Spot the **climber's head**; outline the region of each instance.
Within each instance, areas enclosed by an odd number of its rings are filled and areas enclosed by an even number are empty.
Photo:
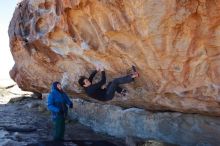
[[[88,79],[87,77],[83,76],[82,75],[78,81],[79,85],[82,87],[87,87],[91,85],[91,83]]]

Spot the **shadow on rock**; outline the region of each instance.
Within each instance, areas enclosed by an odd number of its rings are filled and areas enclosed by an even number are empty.
[[[30,144],[26,146],[118,146],[116,145],[106,141],[101,141],[85,140],[67,140],[63,142],[51,141],[46,141],[35,144]]]

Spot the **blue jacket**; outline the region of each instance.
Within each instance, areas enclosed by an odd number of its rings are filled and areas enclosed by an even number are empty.
[[[61,117],[65,118],[67,115],[68,110],[67,106],[68,104],[70,108],[73,104],[70,100],[68,96],[62,91],[61,91],[57,88],[57,84],[59,84],[59,82],[54,82],[51,87],[51,91],[48,96],[48,108],[52,113],[52,118],[54,121],[57,117]]]

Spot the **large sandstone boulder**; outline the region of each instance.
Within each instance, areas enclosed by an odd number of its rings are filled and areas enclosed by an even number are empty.
[[[142,76],[136,82],[127,86],[130,92],[129,96],[122,98],[116,98],[109,103],[127,107],[136,107],[154,110],[161,110],[176,111],[188,113],[197,113],[220,116],[220,7],[220,0],[23,0],[17,7],[15,11],[9,27],[10,46],[15,62],[14,66],[10,73],[11,76],[23,90],[38,92],[49,92],[51,82],[58,80],[63,82],[64,88],[72,93],[82,93],[82,89],[78,86],[77,81],[80,75],[88,75],[95,66],[99,64],[105,67],[109,80],[115,77],[121,76],[125,74],[131,65],[136,65]]]

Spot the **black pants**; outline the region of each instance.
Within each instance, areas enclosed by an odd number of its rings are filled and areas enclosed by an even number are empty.
[[[105,97],[106,100],[110,100],[114,97],[115,93],[116,92],[120,93],[122,90],[123,89],[119,87],[120,84],[124,84],[129,83],[133,81],[133,78],[129,75],[124,77],[114,79],[107,87],[107,89]]]

